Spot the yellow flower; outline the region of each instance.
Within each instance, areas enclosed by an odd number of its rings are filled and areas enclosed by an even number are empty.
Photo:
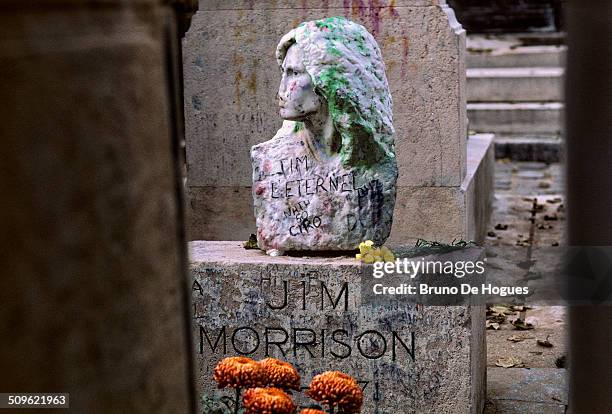
[[[383,256],[383,261],[388,262],[393,262],[395,259],[395,257],[393,253],[390,249],[385,246],[382,246],[381,248],[382,258]]]
[[[363,254],[369,253],[373,251],[373,248],[370,246],[364,245],[366,244],[361,243],[359,246],[360,253]]]
[[[364,263],[369,264],[374,263],[375,259],[373,255],[369,253],[365,254],[364,254],[362,259]]]
[[[393,262],[395,259],[393,252],[388,248],[384,246],[380,247],[374,247],[374,243],[370,240],[360,243],[359,246],[360,253],[356,255],[356,259],[364,263],[369,264],[377,262]]]

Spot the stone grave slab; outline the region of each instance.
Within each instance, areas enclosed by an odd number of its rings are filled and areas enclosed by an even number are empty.
[[[401,304],[384,307],[361,303],[361,266],[355,259],[347,257],[271,257],[258,250],[245,250],[239,242],[198,242],[190,242],[193,303],[193,336],[195,343],[199,394],[208,396],[216,394],[230,395],[231,390],[217,390],[211,374],[218,361],[228,356],[245,355],[258,360],[269,356],[289,361],[297,367],[302,377],[302,386],[306,387],[313,376],[327,370],[341,370],[355,377],[363,387],[365,399],[363,413],[393,414],[414,413],[482,413],[484,401],[486,353],[484,331],[485,309],[481,306],[430,306]]]

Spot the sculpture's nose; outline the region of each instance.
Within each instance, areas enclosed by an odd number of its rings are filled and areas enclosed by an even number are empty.
[[[277,97],[282,103],[282,101],[286,101],[287,95],[286,97],[287,87],[286,82],[286,78],[283,73],[279,87],[278,94],[277,92]]]

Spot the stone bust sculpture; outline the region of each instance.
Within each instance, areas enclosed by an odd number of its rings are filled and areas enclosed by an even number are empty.
[[[276,55],[282,74],[278,95],[283,126],[272,139],[252,147],[251,156],[253,167],[253,192],[257,231],[258,246],[270,254],[281,254],[286,251],[303,250],[354,250],[361,241],[372,240],[377,244],[384,244],[391,230],[396,191],[397,171],[392,120],[392,102],[380,49],[372,35],[362,26],[343,18],[335,17],[304,23],[283,36],[277,48]]]

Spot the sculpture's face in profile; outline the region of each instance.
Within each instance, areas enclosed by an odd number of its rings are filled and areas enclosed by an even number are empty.
[[[293,45],[287,51],[282,67],[282,77],[278,93],[280,110],[279,113],[282,119],[293,121],[301,121],[310,116],[318,112],[322,105],[321,98],[315,92],[313,82],[304,65],[302,52],[300,48]]]

